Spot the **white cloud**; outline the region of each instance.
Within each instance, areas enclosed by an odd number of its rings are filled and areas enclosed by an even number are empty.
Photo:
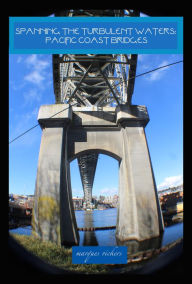
[[[100,190],[93,189],[92,193],[94,197],[94,195],[100,196],[101,195],[108,196],[112,196],[116,194],[118,194],[118,189],[116,188],[104,188]],[[84,195],[83,189],[81,189],[73,188],[72,191],[72,195],[74,196],[83,197]]]
[[[49,77],[49,73],[47,73],[47,69],[50,65],[50,61],[46,60],[42,60],[37,54],[33,54],[29,56],[28,56],[25,61],[27,68],[31,70],[31,72],[27,74],[24,78],[24,80],[34,84],[42,88],[43,88],[43,84],[42,84],[45,79]]]
[[[81,189],[73,188],[72,191],[72,196],[74,197],[78,197],[76,196],[80,197],[83,197],[84,195],[83,189]]]
[[[42,74],[36,70],[33,71],[24,77],[24,81],[25,80],[34,84],[40,85],[45,78],[46,77],[42,76]]]
[[[146,74],[146,78],[148,81],[152,81],[159,80],[161,78],[162,78],[163,75],[165,75],[168,67],[164,67],[164,68],[157,70],[156,70],[153,72],[147,75]],[[165,65],[168,65],[169,63],[168,61],[164,60],[164,61],[160,63],[162,64],[160,64],[155,68],[158,68]]]
[[[32,67],[31,66],[36,70],[41,70],[41,71],[47,68],[50,64],[50,62],[46,60],[42,60],[36,55],[38,54],[31,54],[33,55],[28,56],[25,61],[27,63],[28,67]]]
[[[163,59],[158,55],[143,54],[139,54],[138,56],[137,73],[138,74],[148,71],[167,65],[171,62],[173,62],[173,58],[171,54],[170,56]],[[143,76],[143,79],[149,82],[153,82],[159,80],[166,75],[168,70],[169,70],[169,66],[168,66],[156,70]]]
[[[177,175],[179,176],[166,177],[162,183],[161,183],[157,186],[158,190],[165,189],[171,187],[173,187],[181,185],[183,182],[183,176],[181,175]]]
[[[145,61],[148,57],[148,54],[138,54],[138,61],[141,62]]]
[[[35,54],[31,54],[33,55],[28,56],[25,61],[28,65],[34,65],[36,63],[37,59],[37,55]]]
[[[98,195],[112,196],[116,194],[118,194],[118,189],[116,188],[105,188],[100,190],[100,194]]]

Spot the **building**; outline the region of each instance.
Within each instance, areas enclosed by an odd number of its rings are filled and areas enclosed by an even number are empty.
[[[83,207],[83,198],[78,197],[74,197],[72,198],[74,209],[77,210],[84,208]]]

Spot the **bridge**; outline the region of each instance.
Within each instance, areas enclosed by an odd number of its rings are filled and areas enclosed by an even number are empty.
[[[92,55],[53,55],[53,65],[54,83],[55,101],[59,104],[66,103],[82,107],[87,107],[87,109],[98,111],[102,109],[102,107],[107,106],[125,104],[130,104],[134,87],[137,59],[137,55],[130,55],[129,59],[127,54],[113,55],[99,55],[96,54]],[[92,198],[91,194],[98,157],[98,153],[88,153],[79,157],[78,161],[84,192],[85,207],[90,208]]]
[[[33,233],[43,240],[50,240],[62,245],[79,245],[79,236],[72,201],[72,196],[70,170],[70,162],[77,157],[84,194],[84,208],[90,208],[92,199],[92,188],[99,154],[104,153],[116,159],[119,163],[119,204],[116,228],[116,237],[120,244],[129,241],[141,242],[159,237],[164,228],[150,156],[144,129],[149,121],[147,107],[138,105],[132,105],[132,98],[134,89],[137,61],[137,55],[133,54],[57,54],[52,56],[53,66],[53,79],[55,99],[55,105],[42,105],[39,110],[38,121],[42,129],[42,137],[40,149],[36,184],[35,199],[32,222]],[[57,12],[54,16],[105,16],[124,17],[139,16],[138,11],[126,10],[68,10]]]

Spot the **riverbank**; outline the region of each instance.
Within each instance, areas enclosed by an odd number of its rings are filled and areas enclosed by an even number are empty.
[[[109,270],[106,266],[102,265],[94,264],[85,265],[79,264],[72,264],[72,248],[61,247],[57,245],[54,243],[46,241],[46,242],[32,236],[20,235],[15,234],[11,234],[12,237],[28,251],[39,257],[41,259],[46,263],[56,266],[62,269],[74,272],[77,271],[81,273],[87,274],[96,273],[105,273],[109,272]]]
[[[153,249],[153,250],[135,254],[128,258],[128,263],[123,265],[109,265],[91,264],[87,265],[79,264],[72,264],[72,248],[61,247],[51,242],[43,242],[39,239],[32,236],[26,236],[22,235],[10,234],[15,238],[17,242],[21,244],[24,248],[40,258],[45,262],[62,269],[67,270],[73,272],[79,272],[83,274],[107,274],[113,271],[113,269],[118,269],[122,268],[126,272],[137,269],[141,267],[152,259],[156,258],[159,254],[164,252],[168,250],[176,245],[183,240],[182,238],[172,243],[158,249]]]

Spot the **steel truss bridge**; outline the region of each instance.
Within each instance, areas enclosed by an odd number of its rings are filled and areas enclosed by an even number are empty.
[[[115,106],[124,104],[131,105],[132,97],[134,89],[137,61],[137,54],[55,54],[53,57],[53,74],[54,86],[55,102],[60,104],[64,103],[81,107],[85,107],[99,111],[104,107],[109,106]],[[91,207],[92,195],[92,189],[98,158],[98,153],[90,153],[82,155],[78,159],[78,163],[83,187],[84,193],[84,204],[85,208]],[[66,10],[55,13],[55,16],[67,16],[72,17],[79,16],[101,16],[124,17],[139,16],[139,12],[131,10],[87,10],[79,9],[77,10]]]

